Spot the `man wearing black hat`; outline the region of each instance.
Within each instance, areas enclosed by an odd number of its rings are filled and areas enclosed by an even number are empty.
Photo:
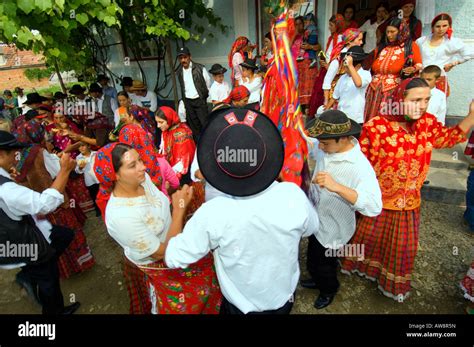
[[[97,78],[97,83],[101,86],[103,90],[103,94],[108,96],[116,100],[117,100],[117,90],[113,87],[108,85],[108,82],[111,80],[104,74],[100,74]]]
[[[187,47],[179,47],[177,54],[178,58],[181,64],[177,71],[177,74],[180,85],[182,98],[184,101],[187,117],[187,121],[192,131],[196,142],[203,128],[207,121],[208,111],[207,100],[209,93],[209,89],[211,81],[208,73],[203,65],[193,62],[191,58],[191,53]]]
[[[102,114],[107,117],[109,125],[113,129],[115,126],[114,117],[114,113],[118,108],[117,100],[108,95],[105,95],[101,86],[97,83],[92,83],[89,88],[89,94],[91,98],[91,101],[94,107],[94,111]]]
[[[19,87],[16,87],[14,90],[15,93],[17,98],[18,106],[18,115],[22,115],[22,114],[26,113],[27,110],[24,108],[27,108],[24,103],[27,99],[26,95],[23,92],[23,88]]]
[[[307,267],[312,279],[300,281],[303,287],[314,289],[319,289],[320,293],[314,304],[314,308],[321,309],[329,305],[338,291],[339,285],[337,277],[337,256],[352,256],[351,252],[345,252],[345,246],[355,232],[356,222],[355,211],[367,216],[376,216],[382,212],[382,201],[380,188],[373,168],[361,150],[358,142],[354,137],[360,133],[361,129],[360,125],[346,116],[343,112],[336,110],[329,110],[322,113],[319,118],[311,120],[307,127],[309,136],[315,139],[312,145],[311,157],[316,161],[316,165],[310,190],[310,197],[314,204],[320,219],[319,230],[309,238],[307,258]],[[357,257],[363,257],[363,248],[355,250]]]
[[[222,314],[235,314],[262,313],[285,314],[290,313],[299,276],[298,249],[301,238],[313,234],[318,228],[318,216],[303,191],[293,183],[286,182],[280,183],[276,182],[282,168],[284,155],[283,142],[279,132],[268,117],[259,112],[241,108],[222,108],[211,114],[210,120],[202,134],[197,152],[200,169],[205,179],[215,188],[228,195],[216,197],[202,205],[187,223],[182,233],[169,240],[164,258],[168,268],[184,268],[200,259],[212,249],[219,283],[224,297],[221,309]]]
[[[63,155],[60,161],[60,169],[50,188],[40,193],[31,190],[14,182],[10,174],[16,161],[17,151],[24,146],[19,144],[14,136],[7,132],[0,130],[0,226],[0,242],[3,250],[23,249],[22,253],[0,253],[0,268],[11,269],[21,267],[21,271],[17,274],[17,282],[24,287],[33,298],[39,301],[42,306],[43,314],[70,314],[77,310],[80,304],[78,302],[65,308],[59,282],[58,258],[72,240],[74,235],[70,229],[53,226],[45,219],[40,219],[35,215],[45,215],[54,211],[64,202],[64,191],[71,171],[75,169],[76,163],[68,154]]]

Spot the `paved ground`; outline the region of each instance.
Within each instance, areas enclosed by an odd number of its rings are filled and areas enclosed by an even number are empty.
[[[293,313],[315,314],[334,313],[428,313],[462,314],[467,303],[463,298],[458,285],[459,281],[465,274],[474,255],[474,234],[470,234],[462,221],[463,208],[455,206],[424,201],[422,208],[422,225],[420,235],[420,250],[417,257],[413,284],[414,288],[413,295],[404,303],[398,303],[380,294],[373,283],[354,275],[350,276],[340,274],[341,288],[333,304],[324,310],[318,311],[312,307],[317,291],[298,288],[296,302]],[[97,263],[92,270],[61,282],[66,300],[74,296],[82,305],[78,313],[89,314],[105,313],[112,314],[128,313],[128,298],[121,272],[121,251],[114,241],[107,234],[101,221],[91,216],[86,225],[86,234],[95,255]],[[40,313],[40,308],[31,302],[13,281],[16,271],[12,270],[8,271],[2,270],[0,281],[0,313]],[[306,242],[302,243],[301,261],[304,278],[307,274],[304,270]]]

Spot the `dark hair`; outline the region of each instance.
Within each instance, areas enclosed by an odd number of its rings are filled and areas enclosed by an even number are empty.
[[[264,37],[271,41],[271,33],[269,32],[267,32]]]
[[[335,23],[336,21],[336,15],[332,15],[329,20],[329,22]]]
[[[405,95],[407,94],[408,90],[415,88],[422,88],[429,87],[428,83],[424,80],[424,79],[416,77],[418,78],[413,78],[407,85],[405,89]]]
[[[430,74],[434,73],[436,78],[438,78],[440,77],[442,72],[440,68],[436,65],[429,65],[424,68],[421,73],[424,74]]]
[[[118,143],[112,151],[112,164],[115,171],[115,173],[119,171],[123,163],[122,162],[122,158],[124,154],[132,149],[133,149],[130,145],[122,143]]]
[[[409,24],[410,34],[411,38],[415,37],[415,27],[418,21],[417,17],[415,15],[415,8],[412,13],[409,17]],[[401,6],[398,8],[401,9]]]
[[[295,24],[297,20],[299,20],[304,23],[304,17],[302,16],[297,16],[294,21],[295,21]]]
[[[380,43],[377,48],[377,54],[374,59],[376,59],[384,48],[389,44],[388,39],[386,34],[386,30],[388,26],[396,27],[398,31],[400,27],[403,19],[398,18],[398,16],[391,17],[393,18],[388,19],[387,23],[385,26]],[[412,40],[410,36],[405,42],[405,56],[404,54],[405,59],[411,54],[413,53],[412,46]]]
[[[129,96],[127,92],[126,91],[122,91],[117,94],[117,98],[120,96],[126,96],[124,97],[129,98]]]
[[[377,19],[377,15],[376,14],[379,8],[385,8],[389,14],[389,12],[390,8],[387,2],[381,2],[376,6],[375,11],[375,13],[373,15],[371,19],[371,24],[373,24],[375,23]]]
[[[433,20],[431,25],[432,29],[436,23],[441,20],[447,20],[449,23],[451,27],[452,25],[452,19],[450,15],[445,13],[444,13],[437,15]]]
[[[162,119],[167,121],[167,118],[164,112],[163,112],[159,107],[155,113],[155,117],[158,117]]]
[[[350,3],[349,3],[345,5],[342,12],[342,15],[345,16],[345,11],[350,8],[354,9],[353,10],[353,15],[351,19],[352,20],[354,20],[356,12],[356,8],[354,4]]]

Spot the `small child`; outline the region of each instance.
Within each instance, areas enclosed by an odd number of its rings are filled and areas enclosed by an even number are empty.
[[[315,24],[314,14],[307,14],[304,19],[305,31],[303,42],[312,45],[316,45],[318,42],[317,28]],[[311,61],[309,68],[313,68],[317,66],[317,54],[315,50],[307,50],[301,49],[299,55],[295,60],[299,61],[303,60],[306,52],[308,53],[309,58]]]
[[[436,84],[439,79],[441,75],[441,70],[438,66],[434,65],[429,65],[424,68],[421,74],[421,78],[423,78],[428,84],[431,90],[431,97],[428,105],[427,112],[435,116],[439,122],[445,125],[446,112],[447,108],[446,101],[446,95],[440,90],[436,88]]]
[[[99,188],[99,182],[93,171],[93,164],[95,156],[97,152],[95,151],[91,151],[90,144],[81,141],[79,148],[80,153],[76,159],[77,164],[75,172],[79,174],[84,174],[84,178],[86,186],[94,203],[96,214],[96,216],[100,216],[101,214],[99,209],[96,203],[96,199]]]
[[[227,69],[223,67],[219,64],[214,64],[209,71],[213,75],[214,82],[209,90],[209,99],[211,103],[212,103],[214,107],[220,104],[229,96],[230,92],[230,88],[228,83],[224,79],[224,75]]]
[[[337,99],[338,102],[337,109],[347,114],[349,118],[360,124],[364,122],[365,95],[368,86],[372,80],[371,73],[361,67],[362,62],[367,56],[362,47],[354,46],[349,49],[343,61],[345,72],[337,82],[333,95],[328,104],[328,109],[330,109]]]

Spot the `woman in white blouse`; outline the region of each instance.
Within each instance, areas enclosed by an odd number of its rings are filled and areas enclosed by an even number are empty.
[[[378,27],[389,17],[389,7],[387,3],[383,2],[377,5],[375,14],[374,18],[368,19],[359,29],[365,33],[365,42],[363,47],[365,52],[368,53],[372,52],[375,49],[379,42],[381,37],[380,32],[377,32]]]
[[[431,24],[432,30],[432,34],[421,37],[416,41],[420,49],[422,57],[423,67],[431,65],[436,65],[442,69],[442,75],[435,86],[449,96],[449,88],[446,73],[456,66],[474,58],[474,50],[465,45],[460,39],[452,37],[452,19],[450,15],[445,13],[441,13],[434,18]]]
[[[169,199],[153,184],[137,151],[123,143],[113,143],[102,148],[98,153],[95,160],[94,169],[101,184],[111,182],[110,198],[106,208],[105,219],[108,232],[124,249],[125,256],[145,274],[153,313],[211,313],[218,313],[221,297],[213,266],[213,259],[211,254],[186,269],[170,270],[162,260],[167,243],[173,237],[182,231],[187,207],[193,198],[193,189],[186,185],[180,190],[172,195],[172,214],[170,210]]]

